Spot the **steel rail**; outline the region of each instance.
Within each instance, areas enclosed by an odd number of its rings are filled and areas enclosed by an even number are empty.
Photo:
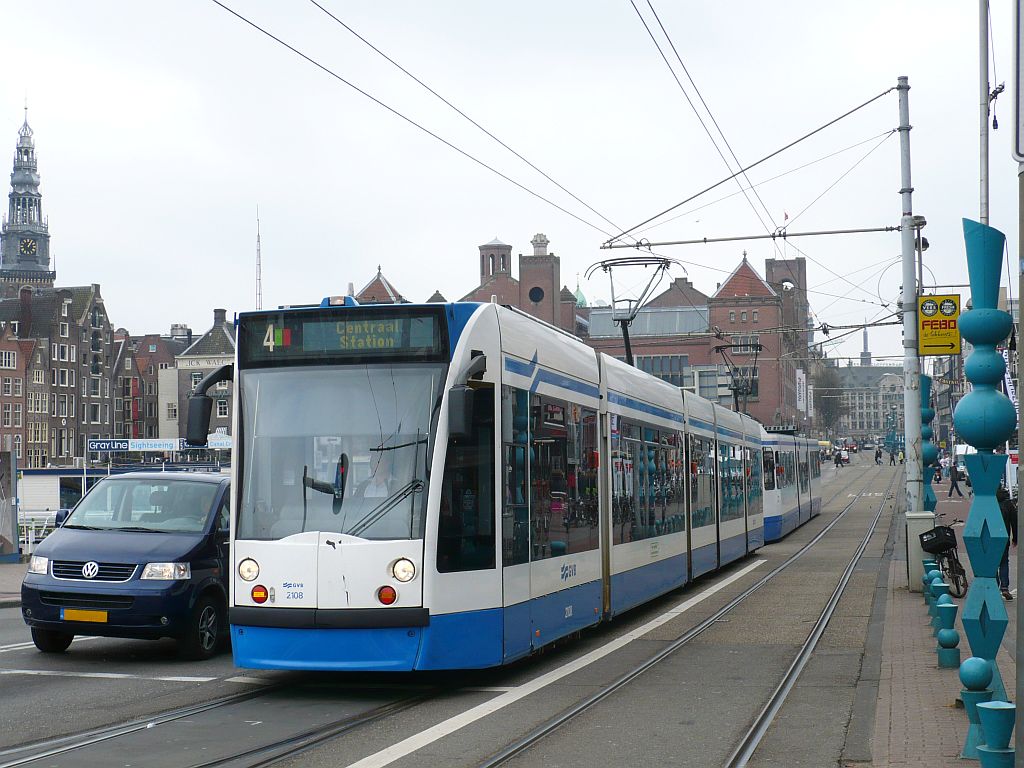
[[[0,763],[0,768],[13,768],[127,735],[226,706],[260,697],[281,689],[284,685],[271,685],[260,689],[233,694],[199,704],[189,705],[117,725],[94,729],[0,750],[0,758],[21,753],[19,757]]]
[[[895,480],[902,473],[898,473],[891,482],[870,526],[856,552],[846,568],[830,598],[804,643],[766,704],[725,764],[726,768],[744,768],[761,742],[817,646],[848,585],[854,571],[875,532],[883,510],[892,497],[890,491]]]
[[[785,561],[734,598],[720,609],[677,638],[659,652],[636,666],[599,690],[530,732],[479,764],[479,768],[493,768],[503,764],[531,747],[573,719],[623,687],[703,633],[762,587],[795,562],[821,540],[847,513],[862,498],[859,493],[827,525]],[[851,486],[852,482],[838,490],[830,499],[829,504]],[[866,488],[878,472],[864,482]]]

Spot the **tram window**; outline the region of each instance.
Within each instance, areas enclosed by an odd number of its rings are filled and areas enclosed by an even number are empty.
[[[798,476],[800,491],[806,493],[809,489],[810,478],[809,473],[809,459],[806,454],[804,454],[805,458],[798,465]]]
[[[530,455],[530,512],[531,560],[538,560],[595,549],[599,546],[599,532],[597,515],[596,413],[575,404],[534,394],[531,406]]]
[[[744,502],[742,497],[743,491],[742,463],[738,447],[724,442],[719,442],[718,450],[721,509],[721,520],[725,521],[743,517]]]
[[[494,493],[494,421],[493,388],[485,386],[476,391],[469,439],[449,439],[441,494],[438,529],[437,567],[439,572],[460,572],[495,568]]]
[[[666,455],[666,515],[662,521],[664,534],[684,531],[686,526],[685,503],[685,491],[686,467],[682,433],[663,433]]]
[[[745,467],[747,475],[747,515],[751,516],[763,514],[762,464],[757,449],[745,448]]]
[[[715,459],[713,453],[713,445],[710,440],[698,437],[691,437],[689,463],[690,472],[691,528],[697,528],[715,523]]]
[[[763,449],[763,479],[764,491],[773,490],[776,488],[775,473],[775,458],[771,449]]]
[[[503,566],[517,565],[529,562],[529,537],[528,470],[529,440],[528,430],[529,422],[529,393],[524,390],[503,386],[502,393],[503,466],[504,480],[502,523]]]

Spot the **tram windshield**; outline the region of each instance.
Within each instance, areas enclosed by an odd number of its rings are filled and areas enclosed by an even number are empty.
[[[444,364],[357,365],[253,370],[243,372],[240,387],[241,482],[236,538],[276,540],[305,531],[343,533],[368,539],[422,538],[430,427],[445,375]]]

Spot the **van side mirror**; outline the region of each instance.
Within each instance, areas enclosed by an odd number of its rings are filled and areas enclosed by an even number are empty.
[[[467,439],[472,436],[472,426],[475,392],[472,388],[463,385],[453,387],[449,390],[448,413],[449,436],[456,439]]]
[[[188,411],[186,431],[186,444],[195,447],[203,447],[207,446],[209,429],[212,412],[212,399],[206,394],[210,387],[224,381],[229,381],[233,379],[234,365],[228,364],[215,369],[202,380],[188,399]]]
[[[212,413],[212,398],[207,395],[193,394],[188,401],[188,409],[186,433],[186,445],[205,446],[207,443]]]
[[[67,509],[59,509],[55,515],[55,527],[61,527],[66,521],[70,514],[71,510]]]

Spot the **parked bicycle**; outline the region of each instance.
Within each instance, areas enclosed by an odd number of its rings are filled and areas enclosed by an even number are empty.
[[[922,548],[925,552],[934,555],[940,571],[949,587],[951,596],[962,597],[966,594],[968,586],[966,571],[959,559],[956,534],[952,527],[944,525],[939,525],[919,535]]]

